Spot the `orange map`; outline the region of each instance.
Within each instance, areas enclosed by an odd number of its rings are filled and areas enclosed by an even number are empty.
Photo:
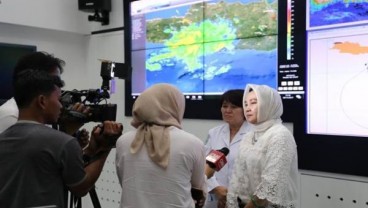
[[[351,42],[335,42],[333,48],[331,49],[336,49],[340,51],[342,53],[346,53],[353,54],[355,55],[368,53],[368,46],[361,46],[360,44]]]

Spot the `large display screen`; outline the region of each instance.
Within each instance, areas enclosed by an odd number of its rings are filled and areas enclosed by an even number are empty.
[[[126,59],[133,69],[132,80],[126,80],[126,115],[130,116],[134,100],[144,89],[158,82],[169,82],[179,87],[187,96],[185,118],[212,119],[221,119],[219,95],[228,89],[235,88],[243,89],[247,83],[266,84],[277,89],[283,99],[284,110],[283,121],[293,123],[293,132],[298,148],[298,160],[300,169],[368,176],[368,167],[360,165],[368,163],[368,157],[362,157],[368,148],[368,99],[365,91],[368,78],[368,62],[366,58],[368,51],[368,18],[367,13],[368,3],[364,1],[304,0],[276,0],[172,1],[158,1],[140,0],[125,4],[125,25],[130,32],[126,34]]]
[[[277,88],[277,13],[278,5],[276,0],[257,1],[243,0],[238,1],[230,0],[222,1],[212,0],[208,1],[188,0],[143,0],[131,2],[131,11],[132,65],[133,69],[132,86],[132,95],[138,95],[145,89],[154,84],[164,82],[174,84],[186,95],[220,95],[225,91],[230,89],[243,88],[248,83],[265,84]]]
[[[307,42],[308,52],[308,83],[307,122],[307,131],[311,134],[319,134],[353,136],[368,136],[368,90],[368,61],[367,57],[368,53],[368,17],[365,12],[368,8],[368,2],[364,1],[325,1],[321,2],[315,1],[307,1],[307,24],[308,38]]]
[[[305,42],[307,50],[306,57],[307,63],[306,78],[306,111],[302,120],[294,125],[294,131],[298,147],[299,167],[303,169],[357,175],[368,176],[368,167],[363,166],[368,162],[368,157],[364,157],[368,146],[368,121],[367,88],[368,72],[367,68],[368,42],[368,17],[366,12],[368,8],[368,1],[341,1],[327,0],[321,1],[307,0],[303,2],[306,13],[306,28],[307,37]]]
[[[126,88],[127,102],[126,115],[132,115],[130,107],[139,94],[152,85],[163,82],[175,85],[186,95],[187,105],[185,118],[212,119],[221,119],[220,110],[220,95],[230,89],[244,89],[245,85],[249,83],[268,85],[278,90],[288,106],[288,101],[297,102],[304,99],[305,81],[304,73],[305,57],[305,45],[295,45],[293,41],[298,41],[296,34],[299,27],[304,29],[305,23],[294,25],[298,18],[294,16],[293,1],[281,2],[274,0],[161,0],[154,1],[148,0],[139,0],[126,4],[125,12],[128,13],[125,23],[130,30],[126,38],[127,61],[131,61],[132,71],[132,79],[127,82]],[[289,112],[285,113],[285,120],[291,121],[295,115],[293,108],[288,108]]]

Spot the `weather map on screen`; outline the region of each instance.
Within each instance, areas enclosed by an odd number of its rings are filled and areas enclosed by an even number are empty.
[[[216,1],[174,0],[158,1],[143,0],[131,2],[132,33],[132,94],[137,95],[147,88],[156,83],[165,82],[171,83],[177,86],[186,94],[218,95],[229,89],[242,88],[249,82],[263,84],[276,88],[277,76],[277,0],[236,0]]]
[[[368,135],[368,121],[366,117],[368,97],[367,88],[368,72],[367,68],[368,62],[366,58],[368,54],[368,33],[345,36],[335,36],[320,38],[310,38],[310,60],[309,99],[308,105],[310,109],[308,130],[312,133],[318,133],[338,135]]]
[[[368,6],[368,1],[364,0],[309,0],[309,6],[306,7],[309,9],[308,16],[309,14],[309,28],[318,27],[322,28],[325,27],[330,27],[334,25],[349,25],[361,23],[367,23],[368,17],[368,12],[367,14]]]
[[[368,21],[363,24],[368,18],[368,13],[365,12],[368,7],[367,1],[321,1],[309,0],[309,24],[317,28],[309,27],[308,33],[308,56],[307,73],[308,84],[307,90],[308,94],[307,111],[307,132],[313,134],[355,136],[368,136],[368,124],[366,116],[368,111],[367,103],[368,101],[368,93],[364,90],[368,87],[367,83],[368,75],[368,62],[367,58],[368,52]]]

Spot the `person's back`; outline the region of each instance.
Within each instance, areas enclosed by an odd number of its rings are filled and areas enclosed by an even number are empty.
[[[145,148],[142,148],[137,154],[130,154],[130,146],[134,138],[136,131],[132,131],[125,134],[120,138],[117,144],[117,171],[122,187],[121,207],[149,207],[154,208],[177,207],[188,208],[193,206],[193,201],[190,194],[191,184],[200,184],[205,176],[196,170],[200,167],[204,167],[204,162],[198,158],[204,158],[204,147],[202,141],[193,135],[186,132],[175,127],[170,127],[170,148],[169,163],[166,169],[163,169],[151,161]]]
[[[205,199],[204,195],[206,191],[204,166],[205,168],[205,154],[204,145],[202,141],[196,137],[182,130],[181,129],[181,123],[184,115],[185,103],[184,95],[174,86],[167,84],[156,84],[144,91],[135,102],[133,109],[133,120],[131,123],[137,130],[125,134],[118,140],[116,151],[116,164],[119,181],[122,187],[121,208],[136,207],[165,208],[176,207],[188,208],[194,207],[194,203],[191,193],[192,189],[201,194],[196,195],[196,204],[202,207]]]
[[[45,206],[65,207],[63,182],[71,185],[80,181],[85,175],[80,157],[72,157],[74,154],[67,154],[71,151],[81,151],[76,139],[63,133],[36,122],[24,121],[19,122],[0,134],[0,166],[3,167],[0,173],[0,203],[1,207],[22,207]],[[71,163],[76,165],[70,166],[74,170],[63,170],[64,178],[60,177],[60,172],[64,166],[64,163]],[[68,175],[68,171],[73,171],[74,175]],[[18,155],[13,153],[18,151]],[[12,198],[17,200],[8,200]]]

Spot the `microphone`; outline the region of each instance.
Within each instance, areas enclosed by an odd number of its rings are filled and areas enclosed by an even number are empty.
[[[206,157],[206,162],[208,165],[210,167],[216,171],[218,171],[227,163],[226,156],[229,152],[229,149],[226,147],[221,148],[223,149],[217,150],[211,150],[209,154]]]

